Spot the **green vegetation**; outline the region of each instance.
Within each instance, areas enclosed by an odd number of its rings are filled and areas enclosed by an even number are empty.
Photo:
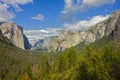
[[[30,52],[29,55],[27,51],[24,51],[19,48],[18,48],[15,46],[5,41],[1,40],[0,43],[0,80],[26,80],[22,78],[27,77],[30,72],[32,68],[33,67],[37,65],[38,65],[39,61],[37,57],[36,58],[37,54],[36,55],[32,55]]]
[[[55,59],[51,60],[51,59],[50,55],[46,55],[46,58],[44,55],[44,59],[40,60],[42,61],[40,67],[40,80],[119,80],[120,78],[120,50],[116,52],[117,51],[112,50],[112,48],[108,46],[107,46],[101,50],[97,52],[92,49],[93,48],[87,47],[86,48],[84,52],[86,53],[82,54],[76,53],[76,49],[73,47],[64,52],[60,54],[57,54],[55,58],[54,56]]]
[[[12,45],[7,42],[1,40],[0,43],[0,80],[120,80],[120,49],[116,48],[114,45],[115,42],[112,42],[110,37],[107,37],[95,42],[95,43],[88,45],[90,46],[85,46],[84,44],[79,45],[75,47],[72,47],[63,52],[52,53],[48,53],[44,51],[43,52],[35,51],[37,52],[28,51],[24,51]],[[118,45],[116,46],[120,46],[120,45]]]

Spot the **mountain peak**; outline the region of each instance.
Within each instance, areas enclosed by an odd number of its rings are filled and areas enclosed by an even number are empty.
[[[64,31],[64,30],[60,32],[59,36],[53,39],[51,38],[48,43],[49,43],[48,46],[48,50],[50,49],[54,51],[56,51],[59,46],[62,50],[66,50],[64,49],[68,48],[72,46],[75,46],[82,43],[88,44],[93,43],[98,40],[104,38],[102,37],[106,37],[110,35],[114,37],[114,35],[115,37],[117,32],[118,34],[118,27],[120,27],[119,23],[120,19],[120,10],[119,10],[114,13],[110,15],[110,17],[103,21],[99,23],[94,26],[93,26],[90,28],[89,29],[78,32],[73,32],[73,33],[69,31]]]
[[[21,49],[26,49],[26,43],[25,43],[26,41],[28,45],[29,44],[28,41],[25,40],[27,40],[24,34],[23,33],[23,28],[20,26],[14,23],[10,22],[2,22],[0,25],[0,30],[1,30],[3,35],[9,39],[11,43],[12,43],[18,47],[23,48]]]
[[[116,10],[118,11],[112,13],[110,16],[110,18],[115,17],[117,17],[115,18],[119,17],[120,14],[120,10]]]

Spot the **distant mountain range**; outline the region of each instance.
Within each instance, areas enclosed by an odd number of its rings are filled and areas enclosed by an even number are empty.
[[[91,26],[89,29],[81,31],[74,32],[69,30],[61,30],[58,36],[55,36],[47,37],[43,39],[41,39],[32,46],[30,44],[27,38],[24,34],[23,32],[23,28],[19,26],[16,24],[9,22],[4,22],[0,23],[0,29],[3,35],[13,44],[22,49],[27,49],[38,50],[42,50],[57,51],[61,51],[73,46],[75,46],[79,44],[83,43],[87,45],[90,45],[88,44],[93,43],[98,40],[104,38],[102,37],[106,37],[110,35],[114,37],[115,37],[118,32],[116,31],[119,31],[120,23],[120,10],[117,11],[113,13],[105,20],[101,22],[96,24],[95,26]]]
[[[62,30],[59,34],[59,36],[53,36],[42,39],[39,40],[35,45],[31,47],[27,38],[23,33],[23,28],[13,23],[8,22],[6,23],[0,23],[0,80],[71,80],[80,80],[78,79],[85,80],[111,80],[111,79],[115,80],[119,80],[120,78],[120,10],[119,10],[112,14],[111,14],[109,18],[93,26],[86,30],[77,32]],[[25,50],[22,49],[32,49],[31,51]],[[47,52],[49,51],[55,51],[53,52]],[[39,50],[43,50],[44,51],[39,51]],[[76,47],[71,47],[74,46]]]
[[[75,46],[81,43],[88,44],[93,43],[97,40],[102,39],[104,37],[106,37],[110,35],[114,37],[116,35],[118,28],[119,26],[120,28],[120,10],[116,11],[116,12],[111,14],[108,19],[105,20],[101,22],[96,24],[95,26],[91,26],[89,29],[77,32],[73,32],[68,30],[62,30],[59,34],[59,36],[54,36],[47,38],[44,39],[37,42],[36,43],[33,47],[33,49],[37,49],[39,50],[44,49],[44,47],[50,51],[59,51],[64,50],[72,46]]]

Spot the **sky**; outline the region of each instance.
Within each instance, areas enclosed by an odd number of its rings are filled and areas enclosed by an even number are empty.
[[[24,32],[27,36],[31,43],[33,43],[38,40],[42,38],[56,35],[63,29],[69,30],[73,30],[77,31],[78,30],[82,30],[86,29],[91,26],[95,25],[95,24],[108,18],[111,13],[116,11],[116,10],[120,9],[120,0],[0,0],[0,22],[13,22],[23,27],[24,28]]]

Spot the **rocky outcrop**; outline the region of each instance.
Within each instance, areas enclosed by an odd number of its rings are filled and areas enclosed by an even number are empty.
[[[35,43],[31,49],[34,50],[47,50],[48,48],[49,42],[50,42],[52,37],[47,37],[43,39],[41,39],[37,42]]]
[[[3,36],[1,30],[0,31],[0,38],[2,41]]]
[[[13,23],[9,22],[4,22],[6,23],[2,22],[4,23],[0,23],[0,30],[1,30],[3,35],[8,38],[11,43],[22,49],[29,49],[30,47],[30,45],[27,39],[27,38],[23,33],[23,28]]]
[[[0,29],[0,41],[6,40],[5,39],[5,38],[2,33]]]
[[[61,31],[58,37],[51,37],[49,41],[48,48],[49,50],[56,51],[56,50],[58,51],[63,50],[72,46],[75,46],[81,43],[83,43],[88,44],[93,43],[97,40],[109,35],[112,35],[114,37],[118,31],[118,27],[120,27],[120,10],[119,10],[114,13],[110,15],[108,19],[99,23],[94,26],[93,26],[86,30],[77,32],[73,32],[68,30],[69,31],[62,30],[64,31]]]
[[[31,49],[32,46],[30,44],[27,37],[23,34],[24,42],[24,48],[27,49]]]

